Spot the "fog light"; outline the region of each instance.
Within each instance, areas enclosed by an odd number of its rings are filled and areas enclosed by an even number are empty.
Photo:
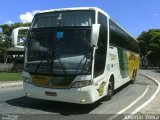
[[[30,94],[28,93],[24,93],[27,95],[25,96],[30,96]]]
[[[85,103],[85,99],[83,99],[79,101],[82,103]]]

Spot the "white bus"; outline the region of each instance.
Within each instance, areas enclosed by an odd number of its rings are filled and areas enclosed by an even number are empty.
[[[82,8],[68,8],[49,10],[40,12],[35,15],[28,33],[27,40],[25,46],[25,56],[23,76],[23,80],[24,90],[27,96],[34,98],[58,101],[82,104],[88,104],[93,103],[103,97],[107,97],[111,100],[114,90],[118,88],[129,81],[134,82],[139,68],[139,51],[138,42],[132,37],[123,29],[119,25],[115,23],[107,13],[102,10],[98,8],[92,7],[84,7]]]

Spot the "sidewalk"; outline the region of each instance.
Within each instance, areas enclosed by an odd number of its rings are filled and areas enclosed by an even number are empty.
[[[0,81],[0,88],[12,87],[21,86],[22,86],[23,82],[21,81],[9,81],[5,82],[4,80],[4,82]]]
[[[146,106],[141,110],[140,109],[139,113],[144,114],[160,114],[160,91],[155,98]],[[147,76],[151,77],[155,79],[159,82],[160,82],[160,69],[156,68],[149,68],[147,69],[140,69],[139,73],[144,75]]]

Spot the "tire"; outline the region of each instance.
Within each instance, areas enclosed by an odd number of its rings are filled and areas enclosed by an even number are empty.
[[[136,72],[134,70],[132,77],[131,84],[134,84],[136,80]]]
[[[114,84],[112,79],[110,79],[108,85],[107,93],[106,98],[109,100],[111,100],[112,97],[114,92]]]

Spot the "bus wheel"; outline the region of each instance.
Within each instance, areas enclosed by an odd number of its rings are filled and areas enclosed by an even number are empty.
[[[136,72],[134,70],[132,77],[131,84],[133,84],[136,80]]]
[[[114,84],[112,79],[110,79],[109,82],[107,92],[107,96],[105,97],[109,100],[111,100],[112,96],[113,96],[114,88]]]

